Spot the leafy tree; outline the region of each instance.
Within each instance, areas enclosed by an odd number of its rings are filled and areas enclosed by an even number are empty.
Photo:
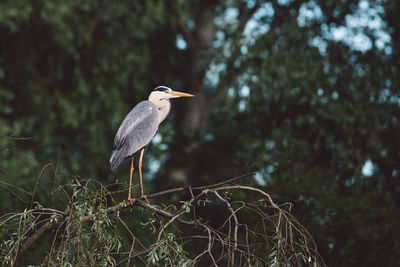
[[[123,117],[134,104],[147,97],[149,90],[156,85],[163,84],[197,94],[192,102],[174,103],[171,116],[160,129],[156,144],[147,151],[144,163],[148,177],[155,176],[153,181],[147,180],[146,191],[154,192],[177,185],[193,186],[213,183],[216,177],[226,177],[252,170],[265,186],[264,190],[294,204],[293,214],[310,230],[325,261],[330,266],[397,266],[399,257],[399,191],[400,141],[397,133],[399,129],[399,22],[396,15],[400,5],[395,1],[337,1],[298,1],[294,0],[250,1],[211,0],[166,2],[160,1],[85,2],[43,1],[28,3],[21,1],[6,1],[0,4],[0,94],[1,152],[0,171],[5,193],[0,196],[1,209],[5,211],[22,210],[34,202],[28,194],[19,191],[18,196],[27,202],[23,206],[15,195],[12,185],[30,192],[36,183],[35,200],[42,204],[48,200],[49,188],[70,182],[71,176],[94,177],[108,183],[115,179],[125,182],[127,170],[123,168],[114,178],[107,169],[113,135]],[[216,216],[210,216],[214,224],[222,223]],[[243,195],[241,200],[252,201],[250,196]],[[14,140],[13,136],[30,138]],[[185,201],[187,195],[175,199]],[[115,191],[123,187],[114,184]]]

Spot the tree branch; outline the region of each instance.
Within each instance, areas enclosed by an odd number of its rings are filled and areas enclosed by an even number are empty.
[[[191,190],[198,190],[211,189],[225,184],[229,184],[240,179],[246,178],[247,177],[254,176],[254,172],[251,172],[246,174],[235,177],[215,184],[211,185],[196,187],[189,187],[191,186],[175,188],[147,195],[147,198],[153,198],[177,192]]]
[[[188,202],[190,209],[181,208],[172,213],[138,199],[132,203],[125,201],[110,207],[102,209],[93,214],[80,216],[73,212],[65,213],[52,209],[36,209],[28,211],[36,218],[23,235],[24,236],[35,228],[39,227],[23,244],[12,262],[13,266],[29,248],[42,236],[50,230],[67,228],[71,225],[95,221],[103,216],[116,214],[130,233],[133,239],[129,252],[123,262],[134,259],[146,252],[158,253],[159,247],[167,247],[178,253],[170,242],[175,242],[170,239],[170,232],[162,239],[162,234],[176,222],[186,225],[190,225],[189,229],[197,229],[203,231],[204,235],[198,237],[206,242],[204,250],[192,260],[197,261],[205,255],[209,256],[210,264],[216,266],[220,263],[242,266],[244,260],[248,266],[256,261],[269,265],[268,261],[253,251],[256,246],[264,245],[268,246],[272,243],[279,241],[274,246],[280,255],[290,262],[291,254],[297,253],[297,249],[306,256],[318,261],[318,255],[315,250],[315,245],[308,233],[289,213],[275,204],[270,195],[260,189],[249,186],[239,185],[229,185],[237,180],[254,175],[250,173],[210,185],[195,187],[180,187],[152,194],[149,198],[165,195],[188,190],[190,194]],[[120,211],[136,206],[140,207],[154,215],[159,215],[167,219],[166,223],[162,223],[159,218],[153,233],[157,242],[149,247],[141,245],[140,250],[135,249],[134,243],[138,240],[127,227],[118,215]],[[217,228],[202,222],[204,217],[197,218],[195,209],[203,204],[212,209],[216,205],[212,203],[217,199],[224,203],[229,213],[222,225]],[[258,193],[264,201],[253,203],[225,198],[220,193],[220,191],[249,191]],[[252,213],[259,218],[259,223],[264,232],[257,230],[258,226],[251,230],[247,224],[247,218],[240,215],[244,209]],[[17,251],[18,245],[22,243],[21,237],[12,250]],[[39,216],[47,216],[43,223],[38,221]],[[18,215],[12,214],[3,221],[5,222]],[[220,255],[216,257],[216,247],[221,249]],[[215,196],[214,201],[206,197],[210,195]],[[237,208],[233,207],[237,204],[242,204]],[[239,227],[243,227],[243,231],[239,231]],[[308,249],[309,244],[314,246]],[[145,263],[145,259],[140,259]]]
[[[114,206],[107,208],[105,212],[109,215],[114,214],[126,208],[130,208],[134,206],[139,206],[160,215],[173,221],[176,220],[181,223],[190,225],[194,223],[177,218],[183,213],[179,213],[174,215],[149,204],[141,200],[135,199],[132,206],[129,201],[124,201]],[[19,251],[17,257],[17,261],[23,253],[35,243],[43,234],[49,230],[54,229],[61,227],[67,223],[66,219],[62,223],[56,223],[49,221],[43,225],[32,235],[27,239]],[[192,190],[198,190],[211,189],[222,185],[231,183],[237,180],[254,175],[254,173],[248,173],[243,175],[226,180],[222,182],[206,186],[196,187],[184,187],[176,188],[152,194],[146,197],[151,198],[158,197],[167,194],[188,190],[189,188]],[[102,213],[105,211],[100,211],[94,214],[85,216],[80,219],[81,223],[92,221]],[[68,218],[68,216],[60,211],[51,210],[59,214],[63,214],[65,218]],[[42,210],[32,210],[33,212]],[[202,196],[201,193],[198,197]]]

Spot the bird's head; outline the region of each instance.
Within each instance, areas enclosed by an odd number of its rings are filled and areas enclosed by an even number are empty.
[[[175,91],[165,86],[158,86],[152,91],[149,97],[150,102],[152,99],[160,101],[159,100],[174,98],[183,97],[194,97],[194,95],[186,93]]]

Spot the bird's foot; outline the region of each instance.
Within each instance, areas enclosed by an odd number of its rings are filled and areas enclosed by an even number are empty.
[[[136,200],[134,198],[128,197],[128,200],[130,204],[130,206],[133,206]]]
[[[144,200],[148,203],[146,204],[150,204],[148,199],[146,195],[142,194],[141,194],[140,199],[142,200]]]

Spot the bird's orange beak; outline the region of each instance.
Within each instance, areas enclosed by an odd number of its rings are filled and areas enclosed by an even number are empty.
[[[194,95],[186,93],[176,91],[172,91],[168,93],[172,95],[174,96],[181,97],[194,97]]]

